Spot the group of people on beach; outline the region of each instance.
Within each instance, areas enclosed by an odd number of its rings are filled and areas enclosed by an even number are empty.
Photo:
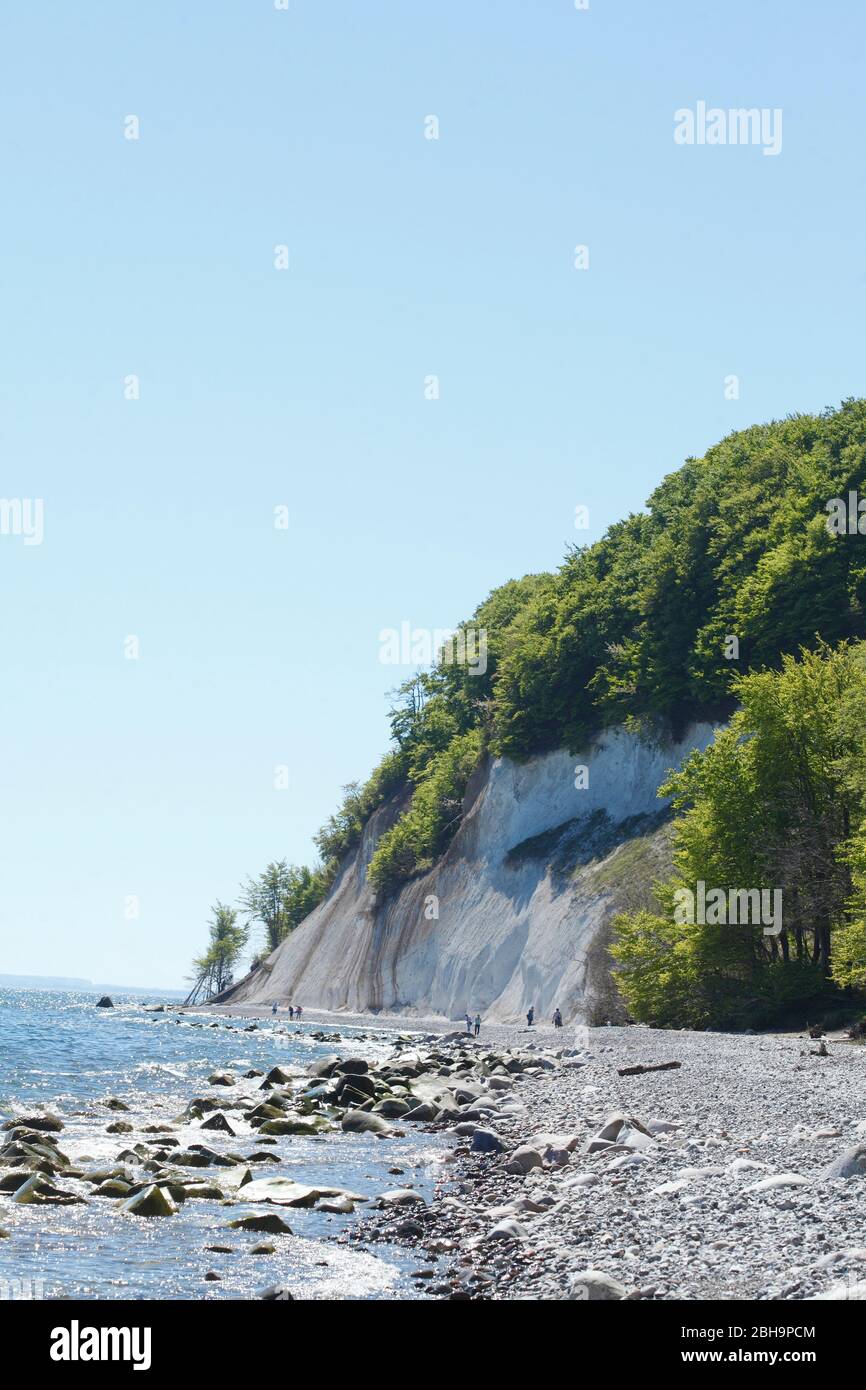
[[[475,1013],[474,1020],[468,1011],[465,1016],[466,1030],[467,1034],[477,1037],[480,1033],[482,1020],[480,1013]],[[300,1021],[302,1014],[302,1006],[289,1004],[288,1009],[290,1020]],[[557,1028],[563,1027],[563,1018],[558,1005],[554,1011],[552,1018],[553,1025]],[[531,1005],[526,1015],[527,1025],[533,1026],[535,1019],[535,1007]],[[278,1003],[274,1001],[271,1009],[273,1016],[278,1013]]]
[[[302,1006],[289,1004],[288,1009],[290,1020],[300,1021],[302,1014]],[[271,1011],[274,1016],[278,1011],[278,1004],[274,1000]]]
[[[557,1028],[563,1027],[563,1020],[561,1012],[558,1006],[554,1010],[552,1018],[553,1025]],[[526,1016],[528,1026],[533,1026],[535,1019],[535,1010],[534,1006],[530,1006]]]

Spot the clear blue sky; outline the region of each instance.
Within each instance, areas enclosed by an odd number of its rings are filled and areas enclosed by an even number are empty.
[[[862,76],[866,12],[858,0],[592,2],[585,13],[566,0],[292,0],[286,13],[267,0],[148,0],[147,4],[41,2],[5,6],[0,57],[0,245],[0,496],[45,499],[44,543],[1,535],[4,750],[0,762],[0,970],[176,986],[203,942],[209,905],[276,856],[309,862],[312,833],[337,804],[342,783],[365,776],[386,746],[386,692],[409,672],[379,664],[379,629],[401,624],[448,628],[508,577],[557,566],[568,542],[594,538],[644,500],[659,478],[736,427],[799,410],[816,410],[864,390],[866,122]],[[768,158],[757,147],[677,147],[673,112],[700,102],[783,109],[783,152]],[[576,504],[590,506],[591,530],[574,533]],[[590,246],[590,270],[572,268],[575,244]],[[274,245],[289,245],[290,270],[274,269]],[[440,376],[440,400],[423,399],[426,375]],[[289,506],[289,531],[274,530],[273,508]],[[140,376],[140,400],[123,399],[127,375]],[[725,400],[726,375],[740,376],[740,400]],[[140,659],[123,659],[126,636],[140,638]],[[273,788],[275,765],[289,767],[289,789]],[[439,141],[424,139],[425,116],[439,118]],[[140,140],[124,139],[126,116],[139,117]],[[123,918],[130,896],[141,899],[139,920]]]

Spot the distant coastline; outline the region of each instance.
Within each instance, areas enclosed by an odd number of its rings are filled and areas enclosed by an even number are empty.
[[[184,998],[185,990],[153,986],[149,987],[111,984],[72,977],[62,977],[31,975],[0,974],[0,988],[25,989],[65,990],[80,992],[155,995],[177,998]]]

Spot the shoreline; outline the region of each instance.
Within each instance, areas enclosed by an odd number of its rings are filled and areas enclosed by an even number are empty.
[[[349,1013],[304,1007],[300,1026],[334,1030],[344,1028],[382,1034],[445,1035],[465,1031],[465,1024],[439,1015],[428,1016],[392,1013]],[[545,1045],[573,1046],[576,1025],[566,1025],[558,1030],[550,1023],[507,1023],[482,1021],[479,1043],[491,1042],[497,1045],[523,1045],[534,1038],[543,1038]],[[226,1004],[190,1005],[179,1010],[167,1003],[165,1009],[186,1014],[210,1014],[254,1021],[270,1020],[283,1025],[293,1026],[286,1008],[281,1007],[276,1015],[272,1015],[270,1005]],[[581,1036],[590,1030],[580,1028]],[[606,1029],[593,1030],[602,1033]]]
[[[496,1299],[609,1298],[720,1301],[866,1297],[866,1252],[861,1213],[866,1190],[866,1048],[837,1033],[823,1039],[829,1055],[820,1056],[820,1043],[800,1033],[736,1034],[656,1030],[637,1025],[579,1030],[577,1048],[574,1027],[483,1024],[480,1037],[459,1049],[479,1060],[503,1047],[540,1064],[516,1074],[505,1094],[516,1104],[477,1113],[470,1102],[455,1116],[423,1127],[450,1137],[455,1145],[429,1205],[406,1214],[369,1213],[336,1239],[364,1248],[402,1243],[424,1258],[418,1296]],[[405,1033],[424,1038],[454,1035],[449,1047],[460,1048],[459,1029],[449,1020],[396,1015],[346,1015],[317,1010],[304,1015],[303,1024]],[[492,1131],[501,1151],[473,1153],[474,1130]],[[832,1164],[859,1152],[850,1177],[827,1176]],[[579,1277],[588,1269],[600,1276],[589,1293]],[[617,1116],[624,1123],[612,1139],[599,1140]],[[668,1066],[621,1077],[621,1068]],[[516,1154],[525,1172],[507,1171]]]
[[[428,1208],[413,1209],[409,1223],[388,1213],[368,1216],[338,1239],[364,1247],[403,1241],[427,1259],[417,1284],[433,1296],[458,1299],[760,1301],[866,1299],[866,1245],[863,1238],[862,1205],[866,1192],[866,1049],[843,1038],[828,1039],[829,1057],[821,1057],[808,1037],[670,1033],[630,1028],[594,1030],[585,1056],[561,1056],[553,1068],[514,1078],[515,1110],[478,1116],[459,1125],[454,1156]],[[502,1152],[471,1152],[473,1126],[501,1140]],[[676,1062],[682,1067],[620,1076],[620,1068]],[[848,1157],[849,1175],[830,1175]]]
[[[316,1238],[340,1260],[399,1261],[410,1297],[467,1300],[799,1300],[815,1297],[866,1298],[866,1247],[862,1216],[866,1187],[866,1047],[836,1034],[818,1042],[798,1034],[733,1034],[662,1031],[637,1025],[596,1029],[484,1023],[477,1039],[445,1019],[307,1011],[297,1026],[265,1006],[142,1006],[158,1021],[206,1030],[220,1062],[183,1111],[158,1115],[134,1093],[81,1111],[118,1136],[92,1172],[63,1157],[50,1131],[18,1114],[2,1139],[6,1166],[100,1216],[145,1193],[163,1192],[181,1207],[193,1198],[212,1240],[225,1224],[222,1206],[240,1207],[241,1218],[288,1216],[300,1205],[331,1213]],[[282,1294],[253,1289],[241,1297],[330,1297],[294,1267],[292,1251],[308,1244],[302,1225],[272,1264]],[[370,1181],[356,1192],[344,1177],[326,1177],[322,1162],[347,1175],[360,1154]],[[12,1206],[18,1188],[7,1173],[0,1225],[32,1209]],[[252,1067],[235,1062],[241,1036],[256,1037],[260,1060]]]

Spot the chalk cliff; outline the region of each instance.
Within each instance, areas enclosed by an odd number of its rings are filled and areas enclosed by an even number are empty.
[[[467,790],[464,819],[451,845],[434,867],[380,902],[365,880],[366,869],[378,840],[406,805],[395,797],[370,818],[357,849],[347,857],[328,896],[264,963],[222,998],[259,1004],[296,1002],[308,1007],[362,1011],[383,1009],[459,1018],[468,1010],[501,1021],[519,1018],[531,1004],[546,1019],[558,1004],[566,1019],[596,1023],[623,1016],[611,979],[606,948],[613,914],[645,904],[653,881],[669,864],[665,807],[655,794],[668,768],[678,765],[691,749],[708,745],[713,727],[699,723],[676,742],[651,741],[621,729],[606,732],[579,754],[556,751],[519,764],[500,757],[478,769]],[[587,768],[586,786],[576,787],[577,765]]]

